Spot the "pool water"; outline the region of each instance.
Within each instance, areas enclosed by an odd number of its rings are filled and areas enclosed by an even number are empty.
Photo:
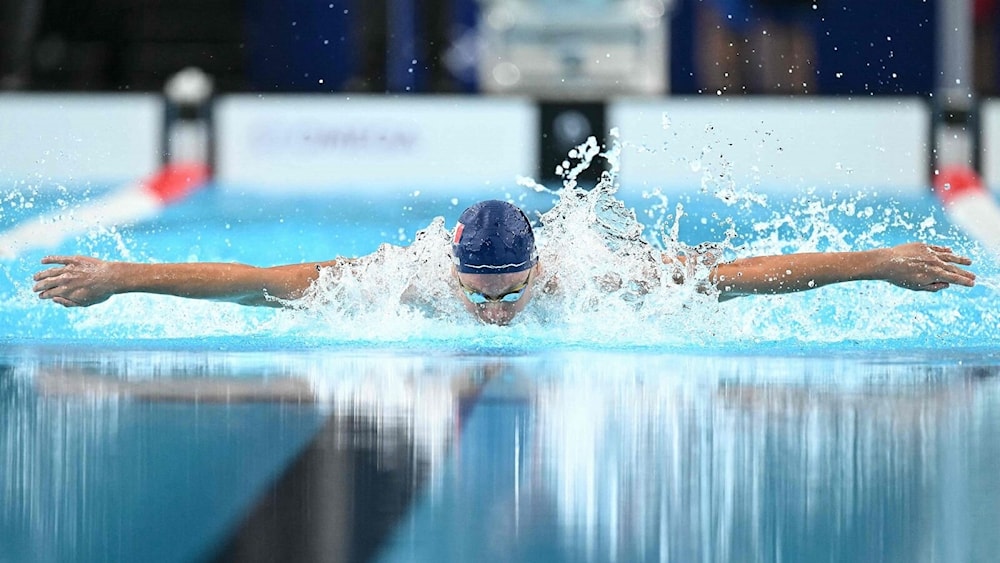
[[[525,354],[414,353],[320,350],[215,351],[191,344],[131,345],[96,350],[70,346],[5,346],[0,361],[0,464],[0,537],[5,561],[192,560],[570,561],[991,560],[996,552],[1000,496],[995,469],[1000,460],[1000,388],[997,377],[1000,354],[996,351],[827,352],[794,356],[674,354],[568,351]]]
[[[375,287],[371,291],[333,297],[333,301],[292,313],[145,295],[126,295],[89,309],[66,309],[39,302],[29,290],[41,256],[51,252],[140,261],[239,261],[263,266],[327,260],[337,256],[362,256],[375,252],[383,242],[407,246],[423,228],[444,238],[463,208],[483,197],[512,198],[535,216],[552,208],[554,196],[510,189],[453,197],[415,191],[402,195],[374,195],[367,199],[349,195],[283,197],[251,195],[232,189],[207,190],[168,210],[158,219],[127,229],[93,232],[51,250],[35,250],[4,264],[0,290],[7,304],[0,312],[1,337],[16,339],[120,340],[231,337],[230,345],[241,346],[247,337],[326,345],[543,349],[572,346],[665,350],[730,350],[856,348],[962,348],[1000,341],[1000,317],[995,306],[998,262],[952,228],[930,197],[897,197],[864,193],[773,196],[761,203],[746,199],[730,204],[709,193],[673,196],[643,196],[639,189],[616,194],[635,212],[646,239],[667,247],[719,241],[726,257],[802,251],[863,249],[920,240],[951,246],[976,260],[977,288],[953,288],[936,294],[904,291],[880,282],[846,284],[794,295],[733,300],[719,305],[710,297],[690,306],[691,293],[671,288],[646,300],[641,308],[606,298],[601,288],[581,286],[573,299],[544,308],[530,308],[518,324],[504,329],[478,325],[447,294],[437,301],[453,306],[456,315],[428,319],[404,310],[378,292],[407,284],[395,263],[370,268],[370,277],[354,280]],[[543,267],[561,258],[558,268],[565,280],[594,276],[592,269],[603,267],[609,272],[635,267],[629,263],[594,263],[608,235],[584,225],[571,225],[546,242],[545,227],[540,228]],[[5,210],[4,220],[12,224],[55,205],[47,194],[36,194],[29,214],[23,207]],[[445,255],[447,246],[429,250]],[[644,331],[629,330],[638,322]]]
[[[716,240],[727,256],[802,250],[845,250],[920,240],[946,243],[976,258],[977,287],[919,294],[871,281],[785,296],[744,298],[720,304],[684,291],[643,302],[584,300],[543,306],[507,327],[485,326],[466,316],[435,318],[388,303],[373,307],[361,301],[381,292],[351,294],[328,309],[270,310],[149,295],[124,295],[88,309],[66,309],[39,300],[29,291],[42,249],[4,264],[0,285],[0,540],[0,561],[193,560],[571,561],[991,560],[1000,547],[993,530],[998,519],[1000,325],[996,262],[950,226],[929,198],[860,193],[769,196],[705,193],[665,196],[625,188],[615,195],[636,211],[645,238],[663,246]],[[552,207],[553,194],[512,189],[458,196],[414,190],[388,195],[260,196],[217,185],[169,209],[155,221],[68,241],[56,251],[142,261],[242,261],[264,266],[370,254],[384,242],[408,245],[440,215],[449,228],[464,207],[483,197],[511,198],[532,212]],[[11,202],[0,217],[5,227],[47,210],[72,208],[72,197],[41,191]],[[540,229],[581,228],[541,238],[575,259],[593,252],[590,226],[543,225]],[[611,238],[635,226],[615,215],[598,231]],[[377,275],[391,295],[393,269]]]

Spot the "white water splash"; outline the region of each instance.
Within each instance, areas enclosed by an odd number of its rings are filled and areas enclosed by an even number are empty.
[[[337,343],[471,347],[567,346],[689,348],[796,344],[926,342],[947,346],[949,342],[1000,341],[1000,316],[993,305],[997,294],[996,271],[979,268],[980,286],[973,290],[953,289],[937,294],[916,293],[875,282],[847,284],[789,296],[751,297],[718,304],[708,279],[709,268],[718,260],[759,254],[860,249],[885,245],[887,234],[903,232],[915,240],[962,244],[936,219],[870,193],[821,197],[808,191],[781,206],[748,188],[737,190],[726,177],[725,162],[702,166],[716,184],[704,194],[723,204],[727,214],[705,211],[689,198],[670,198],[654,187],[646,192],[639,215],[618,197],[618,173],[622,151],[631,148],[612,132],[612,144],[602,149],[593,138],[571,152],[561,168],[562,187],[554,191],[526,177],[517,180],[526,191],[557,195],[557,203],[538,217],[536,232],[542,269],[534,302],[508,327],[485,326],[466,312],[451,277],[450,236],[446,219],[439,216],[417,234],[409,246],[386,245],[340,269],[326,268],[308,295],[285,310],[258,309],[156,296],[122,295],[99,307],[67,311],[31,300],[27,284],[15,283],[11,314],[48,328],[37,334],[129,338],[183,338],[206,336],[315,338]],[[142,256],[128,238],[115,234],[115,257]],[[681,240],[691,223],[713,226],[709,240]],[[582,174],[599,161],[605,170],[596,186],[583,185]]]

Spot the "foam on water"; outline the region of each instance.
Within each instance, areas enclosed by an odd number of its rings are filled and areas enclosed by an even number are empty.
[[[82,310],[65,310],[34,298],[29,282],[5,267],[7,338],[92,338],[118,340],[206,337],[230,338],[230,344],[249,345],[245,337],[321,344],[427,346],[467,349],[577,347],[677,349],[828,346],[893,347],[986,346],[1000,342],[1000,317],[994,304],[998,293],[996,263],[976,254],[979,285],[975,289],[954,288],[935,294],[906,291],[878,281],[846,284],[788,296],[750,297],[719,303],[708,280],[709,268],[716,260],[763,254],[864,249],[913,239],[954,245],[962,252],[979,252],[931,212],[910,211],[893,200],[862,192],[821,196],[807,191],[785,204],[774,203],[750,186],[737,186],[726,173],[726,163],[699,166],[704,176],[698,194],[671,198],[655,189],[646,192],[634,211],[619,195],[618,172],[621,151],[635,148],[615,141],[603,154],[593,139],[571,152],[560,167],[564,184],[555,191],[528,178],[518,181],[528,191],[549,193],[558,200],[550,208],[534,214],[542,270],[534,302],[508,327],[484,326],[465,311],[451,279],[450,232],[445,217],[436,217],[405,246],[386,244],[341,268],[326,268],[308,295],[287,309],[274,310],[146,295],[119,295],[107,303]],[[140,259],[145,254],[119,232],[99,234],[115,249],[97,254],[110,259]],[[580,176],[597,159],[603,159],[605,171],[595,187],[581,185]],[[682,242],[686,231],[693,231],[703,240]],[[687,208],[709,211],[692,217]],[[8,207],[22,196],[7,195]],[[35,261],[17,271],[34,271]]]

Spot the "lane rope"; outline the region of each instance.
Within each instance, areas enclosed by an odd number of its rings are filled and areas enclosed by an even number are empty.
[[[941,169],[935,177],[934,192],[940,201],[946,214],[950,220],[971,238],[982,244],[994,258],[1000,259],[1000,205],[994,195],[985,188],[979,175],[968,166],[950,166]]]
[[[100,198],[79,207],[45,214],[25,221],[0,234],[0,259],[14,259],[28,251],[56,248],[68,239],[90,232],[134,224],[154,218],[166,207],[186,197],[209,182],[209,171],[206,165],[195,163],[177,163],[167,165],[148,177],[138,181],[125,184]]]

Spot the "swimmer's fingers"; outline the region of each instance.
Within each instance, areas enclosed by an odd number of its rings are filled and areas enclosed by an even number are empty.
[[[969,287],[975,285],[976,275],[963,268],[972,262],[968,258],[954,254],[949,247],[929,245],[922,243],[908,243],[890,249],[884,254],[890,258],[882,264],[883,279],[903,288],[925,291],[939,291],[953,284]]]
[[[33,280],[36,282],[32,289],[36,292],[41,292],[51,290],[66,283],[67,276],[72,272],[65,267],[57,267],[40,271],[33,275]]]
[[[79,306],[79,304],[54,291],[48,290],[38,292],[38,297],[41,299],[50,300],[58,304],[68,307]]]
[[[98,259],[82,256],[74,255],[70,256],[62,255],[51,255],[41,258],[41,264],[60,264],[65,266],[74,265],[83,265],[83,264],[99,262]]]
[[[34,289],[38,295],[39,299],[54,300],[58,298],[64,298],[59,290],[58,292],[58,286],[54,286],[49,288],[41,289],[40,290],[36,284],[36,288]]]
[[[54,267],[50,268],[36,272],[33,276],[33,280],[37,282],[59,276],[64,272],[65,268],[63,267]]]
[[[67,287],[57,286],[55,288],[39,292],[38,297],[41,299],[50,300],[60,305],[67,307],[84,307],[105,301],[109,298],[109,295],[95,295],[85,289],[71,289]]]
[[[52,302],[56,303],[65,307],[81,307],[82,305],[69,299],[62,297],[52,297]]]
[[[73,260],[73,256],[49,255],[42,258],[41,261],[42,264],[65,264]]]
[[[950,287],[950,284],[943,282],[934,282],[922,287],[917,289],[925,291],[933,292],[937,292],[944,289]]]
[[[39,293],[49,291],[58,287],[61,285],[61,279],[59,275],[55,275],[42,278],[35,278],[39,280],[34,285],[32,289],[34,292]]]
[[[33,275],[33,279],[37,281],[61,275],[66,272],[81,269],[101,263],[103,261],[93,258],[78,256],[46,256],[41,259],[41,264],[57,264],[59,266],[42,270]]]
[[[921,275],[914,279],[913,285],[905,286],[915,290],[936,292],[949,287],[953,284],[969,287],[974,286],[975,276],[966,271],[954,266],[932,268]]]
[[[944,264],[940,267],[939,280],[937,280],[956,284],[968,287],[974,286],[976,277],[974,273],[954,265],[950,264]]]
[[[939,247],[931,247],[936,249],[941,248],[938,252],[938,257],[943,261],[967,266],[972,264],[972,260],[967,257],[955,254],[950,249]]]
[[[943,261],[967,266],[972,264],[972,260],[970,258],[956,254],[953,251],[950,247],[937,245],[926,245],[927,249],[931,252],[935,253],[939,259],[943,260]]]
[[[66,284],[73,275],[64,267],[57,267],[44,270],[36,273],[33,277],[36,283],[32,286],[32,291],[39,293],[41,298],[52,298],[51,292],[56,289]],[[42,295],[42,293],[48,293],[51,295]]]
[[[49,269],[42,270],[35,273],[32,277],[33,280],[38,281],[58,275],[62,268],[47,268]]]
[[[38,272],[33,277],[36,282],[32,288],[41,299],[48,299],[63,306],[72,307],[88,306],[105,301],[115,292],[108,270],[109,263],[99,259],[81,256],[47,256],[41,260],[43,264],[57,264],[62,265]]]

